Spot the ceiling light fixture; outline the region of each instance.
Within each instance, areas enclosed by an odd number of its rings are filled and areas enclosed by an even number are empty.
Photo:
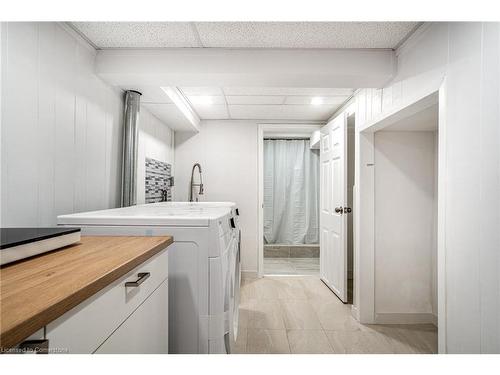
[[[313,97],[311,100],[311,105],[313,105],[317,106],[323,104],[323,98],[321,97]]]

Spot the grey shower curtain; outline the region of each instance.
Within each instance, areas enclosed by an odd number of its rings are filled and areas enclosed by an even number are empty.
[[[264,237],[265,243],[274,244],[315,244],[319,242],[319,155],[318,150],[310,150],[308,140],[276,140],[264,140]]]

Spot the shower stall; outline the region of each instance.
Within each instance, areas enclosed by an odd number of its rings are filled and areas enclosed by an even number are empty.
[[[319,275],[319,150],[311,149],[309,138],[284,138],[264,138],[263,147],[263,210],[264,274],[299,275]]]

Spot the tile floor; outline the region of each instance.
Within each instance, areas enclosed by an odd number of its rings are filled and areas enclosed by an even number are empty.
[[[242,280],[239,331],[236,353],[294,353],[298,354],[319,353],[437,353],[437,329],[432,325],[362,325],[352,318],[349,305],[345,305],[315,276],[276,276],[257,279],[246,279]]]
[[[276,258],[264,257],[264,275],[306,275],[319,276],[319,258]]]

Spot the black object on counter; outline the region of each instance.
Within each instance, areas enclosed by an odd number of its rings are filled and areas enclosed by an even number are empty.
[[[72,227],[56,227],[52,228],[0,228],[0,248],[1,250],[34,242],[65,235],[76,232],[80,232],[80,228]]]

